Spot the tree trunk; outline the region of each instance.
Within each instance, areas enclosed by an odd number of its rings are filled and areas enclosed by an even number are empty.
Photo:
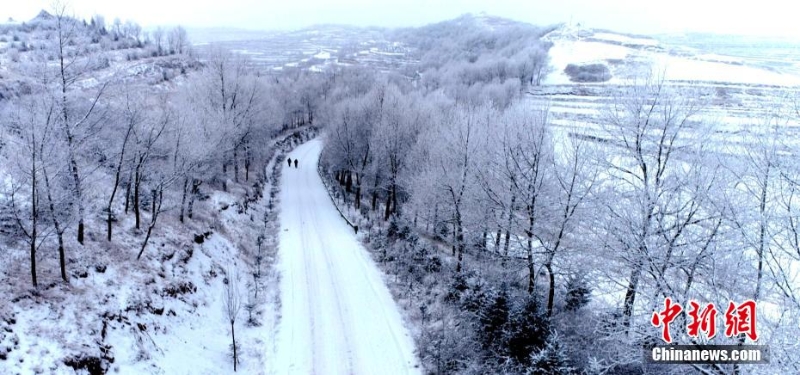
[[[509,256],[510,238],[510,229],[512,225],[513,215],[516,196],[512,196],[511,203],[509,210],[509,214],[508,221],[505,233],[504,254],[505,259]]]
[[[549,281],[548,295],[547,312],[547,316],[551,318],[553,309],[555,288],[555,280],[551,262],[547,262],[545,265],[546,270],[548,271]]]
[[[623,325],[626,327],[630,327],[630,322],[633,311],[639,280],[642,270],[641,266],[637,261],[632,270],[624,301],[623,314]]]
[[[534,291],[535,281],[535,270],[533,258],[533,252],[532,247],[530,244],[530,238],[527,243],[529,243],[527,251],[527,264],[529,273],[528,282],[528,293],[532,295]]]
[[[77,240],[82,246],[84,243],[85,222],[84,222],[85,210],[82,193],[82,189],[77,162],[74,155],[72,137],[68,135],[70,151],[69,153],[71,170],[75,192],[75,199],[77,200],[78,210],[78,223]]]
[[[65,248],[63,238],[63,231],[58,230],[61,231],[57,235],[59,259],[60,271],[62,279],[65,283],[70,283],[66,273],[65,254]]]
[[[452,230],[451,246],[452,256],[456,257],[457,253],[457,236],[456,223],[454,222],[453,221]]]
[[[193,219],[193,211],[194,203],[196,198],[199,194],[199,188],[201,181],[197,179],[193,178],[192,181],[192,185],[189,203],[187,209],[187,215],[189,219]]]
[[[111,243],[112,237],[112,220],[113,216],[110,205],[109,204],[107,215],[107,241]]]
[[[179,221],[184,224],[184,219],[185,209],[188,191],[188,187],[189,181],[188,176],[184,178],[184,181],[182,189],[182,197],[181,201],[179,217]]]
[[[238,151],[239,147],[238,145],[234,147],[233,152],[233,161],[234,177],[234,181],[239,184],[239,168]]]
[[[378,207],[378,193],[377,189],[379,181],[379,179],[376,175],[374,182],[372,194],[372,199],[371,203],[372,209],[373,211],[377,211]]]
[[[30,242],[30,265],[31,269],[32,283],[34,288],[38,287],[36,268],[36,241],[35,241],[37,234],[37,230],[35,222],[31,234],[32,238]]]
[[[430,210],[428,213],[425,218],[426,218],[425,223],[426,221],[425,228],[425,232],[428,233],[430,232],[430,228],[431,220],[428,219]]]
[[[228,191],[227,180],[227,170],[228,166],[227,161],[226,161],[222,163],[222,181],[223,191],[226,192]]]
[[[140,201],[140,186],[141,180],[140,167],[140,163],[136,168],[134,179],[133,205],[134,214],[135,216],[135,228],[140,230],[141,224]]]
[[[386,221],[390,218],[391,212],[391,205],[392,201],[391,198],[391,194],[387,193],[386,205],[385,209],[384,220]]]
[[[82,246],[84,243],[85,229],[85,225],[82,213],[83,209],[79,207],[79,219],[77,235],[77,240]]]
[[[34,153],[32,172],[31,197],[31,210],[32,228],[30,238],[30,263],[33,288],[38,287],[36,268],[36,241],[38,234],[38,202],[36,170],[35,154]]]
[[[768,194],[767,190],[769,186],[770,164],[768,162],[762,181],[759,209],[761,218],[759,225],[759,245],[757,251],[758,260],[756,285],[753,300],[758,302],[760,297],[762,284],[763,272],[764,255],[767,242],[766,234],[767,226],[765,222],[765,213]]]
[[[438,201],[435,205],[434,209],[433,226],[432,233],[433,231],[434,238],[438,238],[437,228],[438,218]]]
[[[63,237],[64,231],[58,219],[56,211],[55,202],[52,196],[51,186],[46,167],[43,167],[42,170],[46,188],[48,201],[48,205],[54,227],[57,237],[60,271],[62,279],[65,283],[70,283],[66,274],[65,255],[65,250]]]
[[[125,214],[127,215],[129,212],[129,208],[131,196],[131,189],[133,185],[133,170],[131,170],[128,177],[128,181],[126,186],[125,205]]]
[[[460,210],[457,206],[456,211],[456,234],[457,256],[457,265],[456,272],[461,272],[462,266],[463,253],[465,249],[464,236],[462,220]]]
[[[356,174],[356,187],[355,208],[360,211],[361,203],[361,194],[362,190],[361,183],[361,178],[362,178],[360,174]]]
[[[527,238],[527,257],[529,273],[529,278],[528,293],[532,295],[534,291],[535,283],[535,271],[533,255],[533,242],[534,216],[533,205],[535,201],[535,197],[532,203],[528,210],[529,214],[529,226],[526,232]]]
[[[395,216],[398,212],[397,190],[397,184],[393,182],[392,185],[391,192],[392,202],[392,206],[391,213],[395,214]]]
[[[494,251],[498,254],[500,254],[500,245],[502,237],[502,228],[501,224],[498,224],[498,226],[495,239]],[[504,212],[501,212],[500,219],[501,220],[502,220],[504,216]]]
[[[233,350],[233,354],[234,370],[236,373],[237,369],[238,357],[236,341],[235,340],[235,326],[234,321],[231,321],[232,342]]]
[[[144,240],[140,251],[137,256],[137,260],[139,260],[145,250],[157,221],[158,215],[160,213],[161,205],[163,201],[163,186],[160,186],[158,191],[154,196],[154,200],[153,204],[155,208]],[[158,196],[157,199],[157,204],[156,201],[156,195]]]
[[[250,155],[249,148],[246,148],[245,151],[245,182],[249,182],[250,169],[251,163],[251,159]]]
[[[151,216],[155,216],[156,214],[156,208],[157,190],[155,189],[154,188],[151,192],[152,196],[151,210]]]

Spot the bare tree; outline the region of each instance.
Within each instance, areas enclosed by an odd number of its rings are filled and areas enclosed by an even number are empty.
[[[252,138],[258,133],[257,126],[263,124],[266,105],[265,102],[263,81],[249,71],[243,58],[221,49],[214,49],[209,53],[207,69],[203,76],[198,80],[191,96],[190,100],[198,106],[202,112],[204,126],[207,131],[206,138],[221,167],[221,173],[218,178],[222,181],[223,190],[227,190],[228,169],[232,166],[235,180],[239,179],[241,155],[249,157],[246,151],[252,143]]]
[[[62,160],[63,150],[57,139],[51,139],[50,142],[43,142],[40,146],[41,169],[44,182],[44,190],[47,201],[47,206],[50,218],[54,228],[57,240],[61,278],[65,282],[69,282],[66,272],[66,254],[64,237],[64,233],[66,229],[66,223],[72,216],[72,210],[68,208],[69,194],[69,190],[62,188],[69,185],[69,181],[63,181],[67,175],[65,166]]]
[[[184,54],[189,52],[189,42],[188,35],[185,29],[181,26],[177,26],[171,30],[167,36],[167,41],[171,53]]]
[[[157,54],[160,56],[165,54],[164,47],[164,31],[161,27],[157,27],[152,33],[152,40],[156,48]]]
[[[54,11],[56,22],[56,43],[58,63],[58,81],[57,85],[60,96],[60,124],[67,147],[67,157],[72,176],[74,199],[78,209],[78,222],[77,239],[80,244],[84,243],[86,207],[83,179],[78,161],[83,144],[93,135],[102,123],[98,104],[104,93],[107,84],[101,84],[96,93],[87,105],[80,105],[72,96],[72,86],[87,72],[81,69],[76,57],[68,51],[76,35],[76,19],[67,16],[67,7],[63,4],[56,3]]]
[[[141,110],[129,95],[126,101],[126,106],[123,117],[125,123],[122,140],[120,146],[119,156],[114,167],[114,180],[112,189],[106,209],[107,211],[107,240],[112,241],[112,224],[114,216],[113,205],[116,194],[120,184],[123,167],[125,163],[126,150],[130,139],[142,118]]]
[[[142,29],[140,25],[130,20],[128,20],[124,23],[123,28],[125,37],[134,39],[137,43],[141,43]]]
[[[632,85],[629,90],[616,100],[605,116],[604,130],[608,136],[609,150],[604,165],[613,184],[604,184],[604,192],[611,195],[605,204],[605,232],[609,235],[604,245],[619,254],[630,270],[623,306],[623,325],[629,327],[644,271],[650,266],[648,259],[655,257],[671,258],[671,253],[679,244],[680,236],[689,234],[681,230],[669,231],[674,237],[658,229],[660,224],[669,225],[662,215],[666,213],[674,213],[673,219],[678,219],[677,223],[694,224],[693,216],[699,208],[692,202],[684,206],[681,190],[685,185],[681,154],[689,151],[686,134],[699,107],[694,101],[671,91],[661,78],[650,76],[645,82]],[[685,211],[690,216],[681,218]]]
[[[46,236],[42,231],[40,222],[44,212],[41,201],[44,194],[41,180],[42,170],[42,161],[41,152],[52,139],[55,119],[58,115],[56,106],[41,98],[33,97],[18,105],[10,114],[10,127],[20,135],[17,141],[11,144],[6,150],[12,158],[15,169],[11,172],[16,176],[11,181],[11,188],[10,195],[14,218],[18,227],[25,237],[29,248],[31,280],[34,287],[38,286],[36,257],[38,248],[42,245]]]
[[[514,107],[509,109],[503,119],[506,127],[502,149],[504,158],[502,164],[505,168],[504,172],[510,183],[513,196],[520,200],[521,216],[525,218],[523,226],[526,239],[526,251],[528,274],[528,293],[534,293],[536,271],[534,264],[534,239],[547,186],[544,185],[551,170],[553,155],[553,145],[547,124],[548,115],[547,110],[529,110],[522,107]],[[516,216],[517,212],[511,210],[511,215]]]
[[[439,124],[422,135],[417,152],[427,148],[429,160],[423,165],[416,166],[418,170],[416,187],[428,187],[430,182],[436,191],[428,196],[435,197],[443,197],[450,216],[454,234],[454,254],[458,259],[456,271],[461,272],[463,255],[466,249],[466,228],[474,218],[471,214],[478,212],[481,217],[484,211],[475,198],[478,190],[477,179],[478,158],[486,137],[483,133],[491,126],[486,122],[488,107],[479,107],[459,106],[437,118]]]
[[[407,155],[415,143],[420,129],[428,125],[429,121],[427,117],[430,113],[426,110],[425,105],[417,101],[412,97],[403,96],[397,87],[389,86],[385,92],[385,97],[380,100],[384,102],[381,115],[375,119],[370,142],[374,157],[376,182],[377,187],[377,171],[382,171],[386,174],[387,196],[384,219],[388,220],[391,214],[398,214],[398,191],[408,184],[400,180],[407,173],[406,169],[410,167],[407,163]],[[360,202],[362,172],[357,174],[357,202]]]
[[[371,104],[378,104],[378,109],[373,109],[372,116],[380,116],[380,108],[382,108],[382,90],[377,102],[367,104],[369,100],[358,100],[354,99],[343,101],[337,108],[330,134],[330,149],[326,151],[327,159],[338,175],[340,184],[345,185],[344,197],[347,202],[347,195],[353,191],[353,184],[356,183],[356,189],[355,205],[360,209],[361,199],[361,184],[364,171],[372,161],[372,151],[368,136],[372,133],[371,123],[367,111],[371,108]]]
[[[166,104],[161,107],[159,117],[145,122],[142,128],[134,131],[137,142],[137,151],[135,168],[134,195],[134,207],[137,220],[137,230],[139,222],[140,212],[139,198],[145,174],[149,174],[152,182],[151,218],[141,247],[136,260],[141,258],[148,244],[162,209],[164,191],[179,177],[174,169],[168,164],[162,164],[169,159],[170,152],[169,147],[171,146],[164,135],[169,132],[171,127],[175,125],[174,115]],[[163,163],[157,166],[158,161]]]
[[[586,141],[572,137],[567,137],[561,144],[559,155],[553,158],[552,174],[556,183],[555,191],[548,201],[548,214],[549,218],[543,230],[536,232],[536,237],[544,250],[545,258],[543,266],[548,271],[549,283],[547,302],[547,315],[552,317],[555,295],[555,273],[553,267],[556,258],[574,237],[579,226],[576,221],[581,219],[581,215],[577,215],[589,199],[597,179],[597,169],[593,163],[593,158],[591,147]]]
[[[172,167],[175,172],[175,178],[183,178],[179,216],[179,220],[183,223],[188,211],[188,217],[192,218],[192,207],[200,185],[202,181],[199,177],[206,171],[211,163],[208,156],[213,153],[200,145],[205,141],[205,130],[189,116],[179,112],[179,118],[175,119],[171,134],[172,142],[174,142]]]
[[[231,330],[232,346],[234,371],[237,372],[238,358],[238,345],[235,338],[235,324],[242,307],[241,294],[240,296],[238,274],[235,268],[231,270],[229,267],[225,281],[223,300],[224,308],[224,312],[230,324]]]
[[[160,181],[152,192],[152,210],[151,219],[147,229],[146,234],[139,252],[137,256],[137,260],[140,259],[144,252],[151,237],[154,228],[155,228],[158,217],[162,210],[164,188],[168,183],[164,181]]]

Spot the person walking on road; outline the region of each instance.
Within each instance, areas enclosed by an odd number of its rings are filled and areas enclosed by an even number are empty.
[[[287,161],[290,168],[292,165],[292,160],[291,158],[287,158]]]
[[[294,160],[295,168],[298,168],[298,160],[296,159]]]

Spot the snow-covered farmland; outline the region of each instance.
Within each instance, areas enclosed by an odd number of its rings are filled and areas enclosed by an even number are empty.
[[[544,37],[555,44],[550,51],[553,73],[546,79],[545,84],[570,84],[570,80],[563,70],[569,64],[579,64],[600,63],[608,66],[613,76],[608,83],[615,84],[623,84],[631,78],[640,76],[651,70],[662,72],[667,80],[700,83],[761,85],[780,86],[800,86],[800,75],[796,69],[787,68],[783,69],[765,67],[756,60],[705,52],[680,46],[671,46],[652,39],[633,38],[608,32],[597,32],[587,29],[562,27]]]

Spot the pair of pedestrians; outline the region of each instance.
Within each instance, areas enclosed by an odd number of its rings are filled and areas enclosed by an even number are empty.
[[[292,160],[291,158],[287,158],[287,161],[290,168],[291,168],[292,164]],[[294,163],[295,168],[298,168],[298,159],[296,159],[295,158]]]

